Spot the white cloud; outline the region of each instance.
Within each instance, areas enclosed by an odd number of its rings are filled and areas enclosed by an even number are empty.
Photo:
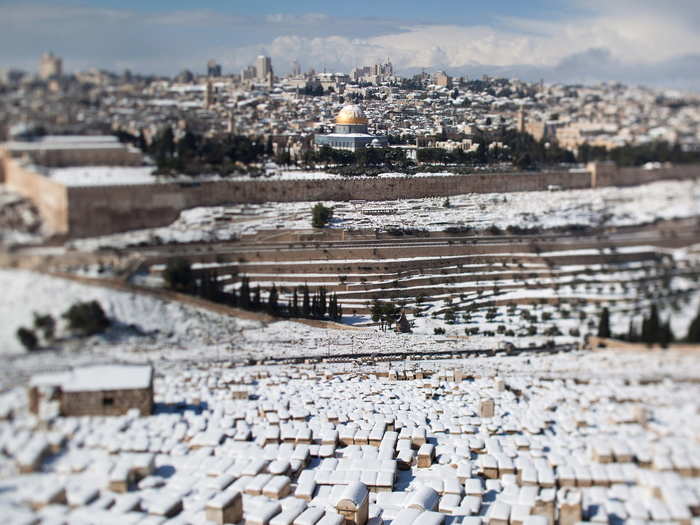
[[[308,13],[299,15],[283,13],[276,13],[265,16],[265,21],[270,23],[279,24],[316,24],[325,23],[331,18],[327,15],[322,13]]]
[[[398,26],[394,32],[360,39],[343,37],[281,36],[274,39],[266,47],[278,62],[285,63],[300,57],[319,64],[325,63],[347,68],[373,62],[389,56],[399,68],[439,67],[460,68],[467,66],[486,65],[502,67],[524,65],[543,67],[554,67],[569,56],[584,53],[591,49],[604,49],[609,51],[611,58],[626,64],[653,64],[680,56],[697,53],[700,49],[700,30],[677,12],[659,4],[641,0],[638,6],[636,0],[622,0],[611,8],[602,2],[594,1],[588,14],[571,20],[548,21],[514,18],[502,19],[498,27],[479,25],[426,25]],[[682,2],[692,21],[694,12],[700,17],[700,9],[692,2]]]

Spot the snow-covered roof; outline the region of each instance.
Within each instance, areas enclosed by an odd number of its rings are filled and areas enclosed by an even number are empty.
[[[58,386],[65,392],[95,391],[141,389],[149,387],[152,380],[153,370],[150,365],[99,365],[83,367],[64,372],[34,375],[29,383],[33,386]]]
[[[54,168],[50,172],[50,178],[68,186],[85,186],[150,184],[157,181],[152,175],[154,168],[149,166],[141,167],[109,166],[86,166],[82,167]]]

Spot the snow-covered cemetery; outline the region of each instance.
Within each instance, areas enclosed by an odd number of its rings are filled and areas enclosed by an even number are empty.
[[[320,358],[301,364],[236,365],[199,359],[180,361],[162,358],[153,365],[98,365],[33,375],[26,391],[11,389],[2,396],[2,470],[0,507],[7,523],[251,523],[288,524],[577,523],[693,523],[700,509],[697,398],[700,375],[695,354],[678,351],[645,352],[612,350],[442,359],[365,359],[339,363]],[[153,397],[152,413],[142,404],[124,402],[144,392]],[[107,413],[122,409],[119,415],[89,415],[90,410]]]

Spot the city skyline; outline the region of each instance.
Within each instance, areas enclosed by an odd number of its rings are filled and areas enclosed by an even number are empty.
[[[253,5],[212,1],[199,4],[195,10],[184,2],[149,2],[148,9],[130,1],[95,0],[81,3],[0,3],[0,66],[37,70],[37,57],[48,50],[64,58],[66,72],[96,68],[172,75],[186,68],[201,72],[211,57],[223,66],[224,74],[237,72],[261,54],[271,55],[276,74],[287,74],[296,58],[304,69],[343,71],[391,58],[399,74],[409,75],[422,69],[444,69],[453,75],[479,76],[489,74],[552,82],[582,82],[615,81],[694,89],[700,88],[698,27],[700,19],[700,7],[684,0],[660,7],[651,2],[618,2],[612,7],[599,2],[568,1],[556,3],[542,0],[525,7],[509,1],[495,7],[469,2],[443,1],[429,5],[405,5],[390,1],[376,7],[362,1],[351,8],[337,4],[304,1],[293,6],[271,1]]]

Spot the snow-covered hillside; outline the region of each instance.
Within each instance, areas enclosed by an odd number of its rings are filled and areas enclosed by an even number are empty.
[[[3,353],[19,353],[23,351],[14,334],[20,326],[32,327],[33,313],[50,314],[57,320],[74,302],[97,300],[109,318],[147,334],[151,334],[150,338],[139,337],[129,344],[142,344],[149,341],[158,346],[168,345],[176,347],[206,344],[212,341],[221,341],[231,338],[239,331],[260,326],[257,322],[239,320],[190,307],[174,302],[168,302],[146,296],[81,284],[66,280],[25,271],[0,270],[0,288],[4,297],[0,304],[0,317],[4,320],[0,325],[0,348]]]

